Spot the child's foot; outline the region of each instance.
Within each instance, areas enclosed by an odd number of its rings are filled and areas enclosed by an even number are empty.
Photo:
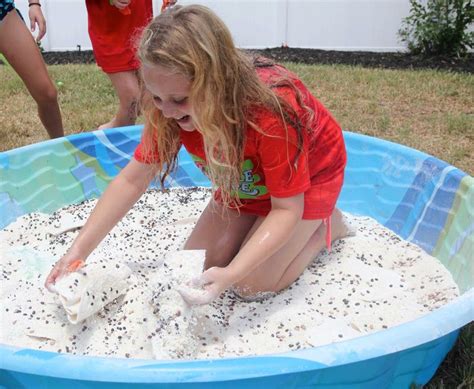
[[[99,130],[103,130],[118,127],[128,126],[133,125],[135,124],[135,120],[120,120],[115,117],[113,119],[108,122],[103,124],[98,127]]]

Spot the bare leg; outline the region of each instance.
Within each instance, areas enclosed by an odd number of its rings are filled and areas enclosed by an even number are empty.
[[[114,118],[108,122],[99,126],[99,129],[103,129],[126,126],[135,124],[136,119],[138,115],[138,108],[139,90],[138,77],[136,71],[123,71],[125,72],[107,73],[113,85],[119,100],[119,108]]]
[[[51,138],[64,136],[64,133],[57,95],[57,90],[48,74],[46,66],[39,50],[30,32],[15,10],[13,10],[6,16],[0,24],[0,52],[3,53],[7,60],[23,81],[29,92],[36,102],[38,107],[38,114],[41,121]]]
[[[325,246],[326,227],[321,220],[302,220],[297,227],[293,235],[285,246],[270,258],[268,259],[247,277],[234,286],[241,295],[246,296],[251,296],[257,293],[268,291],[277,292],[287,287],[299,277],[309,264],[319,253]],[[348,235],[348,230],[342,220],[342,214],[336,209],[332,215],[331,226],[332,240],[334,241]],[[248,239],[261,221],[260,219],[249,234]]]
[[[248,276],[233,286],[242,296],[251,296],[261,292],[277,292],[285,288],[295,281],[325,246],[326,228],[322,220],[301,220],[286,245],[263,263]],[[264,218],[246,214],[240,214],[236,211],[228,210],[222,214],[222,207],[211,200],[198,221],[196,226],[185,245],[183,249],[206,249],[205,270],[213,266],[223,267],[227,266],[264,220]],[[341,212],[336,209],[331,218],[332,242],[349,234],[348,228],[344,225]]]
[[[289,265],[276,285],[275,290],[278,291],[284,289],[294,282],[303,272],[306,268],[318,255],[326,246],[326,235],[327,227],[323,222],[318,229],[314,233],[303,249],[294,259]],[[335,209],[331,217],[331,242],[333,242],[349,235],[348,227],[343,223],[342,214],[338,209]]]
[[[226,210],[222,214],[222,207],[218,204],[211,200],[200,217],[193,231],[185,244],[184,249],[206,249],[206,258],[204,266],[204,270],[214,266],[225,267],[233,258],[237,253],[243,241],[257,218],[256,216],[245,214],[241,214],[232,210]]]
[[[243,296],[252,296],[260,292],[275,292],[279,290],[278,285],[291,263],[297,256],[301,252],[302,252],[314,233],[322,225],[322,220],[300,220],[296,226],[294,231],[285,245],[273,255],[267,259],[255,269],[246,277],[233,286],[239,294]],[[264,220],[261,216],[249,232],[243,245],[247,242]]]

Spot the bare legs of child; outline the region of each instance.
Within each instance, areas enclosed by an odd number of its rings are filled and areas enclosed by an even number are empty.
[[[51,138],[55,138],[64,136],[61,114],[58,102],[57,90],[48,74],[46,66],[37,45],[28,29],[15,10],[9,12],[0,24],[0,51],[23,81],[25,85],[37,104],[39,117],[43,125]]]
[[[105,129],[126,126],[135,124],[136,119],[139,113],[138,103],[139,97],[139,84],[137,72],[134,70],[130,71],[126,71],[113,73],[107,73],[113,85],[119,100],[119,108],[114,118],[108,122],[99,126],[99,129]]]
[[[326,246],[326,237],[327,227],[324,223],[320,222],[318,227],[309,239],[304,247],[288,265],[284,271],[280,279],[273,288],[273,291],[277,292],[291,285],[303,272],[306,268]],[[341,211],[336,208],[331,216],[331,243],[348,236],[352,234],[349,226],[345,224]],[[245,289],[243,295],[246,295],[249,291],[251,296],[253,290],[257,289],[257,285],[255,281],[251,282],[252,280],[247,279],[242,282],[241,287]],[[263,268],[258,271],[266,271]],[[247,287],[248,292],[244,293]],[[246,286],[246,281],[250,287]],[[281,253],[276,254],[281,256]]]
[[[277,252],[255,269],[244,279],[233,286],[241,296],[252,296],[261,292],[277,292],[287,287],[297,279],[311,262],[326,245],[326,227],[322,220],[301,220],[287,243]],[[246,214],[239,214],[235,211],[229,210],[222,213],[219,205],[211,202],[203,213],[191,235],[185,245],[184,249],[206,249],[205,269],[215,266],[224,267],[228,264],[261,224],[265,218]],[[332,242],[347,236],[351,233],[348,226],[344,223],[342,213],[336,208],[331,217],[331,230]]]

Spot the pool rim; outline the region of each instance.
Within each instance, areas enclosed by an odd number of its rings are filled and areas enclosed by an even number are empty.
[[[308,349],[256,356],[184,361],[166,361],[80,356],[0,345],[0,368],[17,372],[60,378],[113,382],[136,383],[155,383],[227,381],[235,379],[258,378],[274,375],[296,373],[343,365],[383,356],[418,346],[442,337],[459,329],[474,319],[472,303],[474,296],[474,288],[470,288],[465,293],[436,310],[411,321],[380,331],[349,340]],[[390,148],[416,155],[421,158],[432,158],[447,163],[421,151],[399,144],[373,137],[349,132],[345,132],[349,137],[366,138],[371,142],[380,142]],[[26,149],[31,152],[38,148],[43,148],[49,142],[63,142],[65,138],[89,137],[104,130],[71,135],[65,137],[22,147],[0,153],[0,157],[22,152]],[[142,126],[113,129],[121,132],[141,130]],[[387,342],[388,338],[397,339],[397,343]]]

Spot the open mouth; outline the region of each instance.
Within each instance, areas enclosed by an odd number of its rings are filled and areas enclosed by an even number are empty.
[[[187,124],[190,120],[190,115],[185,115],[180,118],[175,120],[180,124]]]

